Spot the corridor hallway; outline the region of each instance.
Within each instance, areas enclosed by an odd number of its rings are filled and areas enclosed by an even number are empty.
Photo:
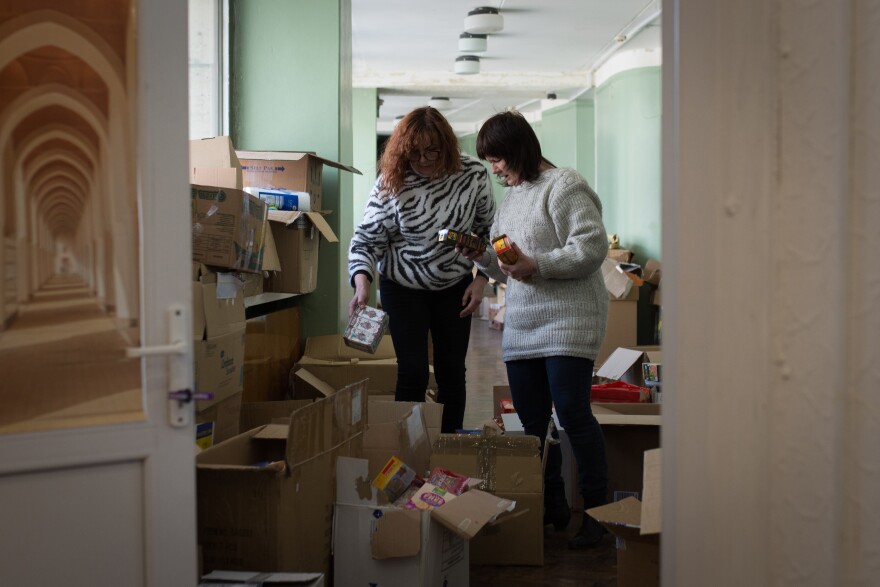
[[[125,357],[125,347],[138,345],[138,328],[119,330],[113,316],[106,313],[84,283],[76,277],[56,275],[45,283],[32,299],[20,305],[18,314],[0,335],[0,433],[22,432],[142,420],[140,360]]]

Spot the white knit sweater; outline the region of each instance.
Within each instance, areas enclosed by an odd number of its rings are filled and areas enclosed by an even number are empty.
[[[504,233],[527,255],[535,258],[539,272],[526,280],[508,280],[498,267],[496,257],[491,247],[478,266],[494,278],[507,283],[503,347],[503,361],[556,356],[572,356],[595,360],[605,333],[608,309],[608,297],[600,266],[607,253],[607,238],[601,215],[601,202],[584,178],[573,169],[562,168],[544,171],[537,180],[520,184],[509,189],[497,212],[491,231],[493,238]]]

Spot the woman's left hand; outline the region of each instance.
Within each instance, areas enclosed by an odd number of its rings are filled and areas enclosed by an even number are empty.
[[[527,280],[533,275],[537,274],[537,263],[535,259],[523,253],[516,243],[512,241],[511,245],[513,250],[518,256],[516,263],[507,265],[499,260],[498,264],[501,271],[507,276],[516,280]]]
[[[484,288],[487,282],[484,276],[477,274],[474,278],[473,282],[467,288],[462,299],[463,310],[459,313],[461,318],[467,317],[475,312],[480,308],[482,301]]]

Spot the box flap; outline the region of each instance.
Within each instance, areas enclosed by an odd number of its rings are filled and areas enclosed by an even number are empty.
[[[362,434],[366,421],[367,380],[364,380],[344,387],[331,396],[314,402],[292,413],[287,440],[286,451],[289,466],[294,467],[299,464],[338,446],[357,434]]]
[[[373,558],[379,560],[393,558],[410,557],[419,554],[421,542],[421,528],[422,514],[420,510],[389,508],[384,508],[376,511],[375,531],[371,537],[371,552]]]
[[[627,297],[633,287],[633,281],[623,272],[618,263],[607,258],[603,260],[602,271],[606,287],[611,296],[618,299]]]
[[[645,451],[644,456],[643,489],[642,495],[643,497],[641,513],[641,535],[657,534],[661,532],[662,519],[661,496],[661,448]]]
[[[253,435],[253,438],[259,440],[287,440],[289,431],[289,424],[270,423],[263,426],[263,428]]]
[[[336,391],[333,387],[316,376],[305,368],[301,368],[294,372],[294,393],[298,399],[322,398],[332,396]]]
[[[491,523],[498,521],[502,514],[513,511],[516,506],[516,502],[495,496],[489,493],[475,489],[471,489],[440,507],[431,511],[431,516],[456,534],[467,540],[473,538],[482,528]]]
[[[312,222],[324,238],[329,242],[334,243],[339,242],[337,237],[330,226],[326,221],[322,213],[318,212],[289,211],[272,209],[268,211],[268,217],[269,221],[279,223],[289,227],[295,223],[300,217],[304,216]]]
[[[346,361],[350,359],[380,360],[385,359],[397,359],[390,337],[383,337],[375,353],[371,354],[345,345],[341,334],[326,335],[308,337],[305,344],[304,357],[328,361]]]
[[[336,464],[336,503],[347,505],[365,505],[378,506],[377,494],[378,490],[372,485],[368,469],[368,463],[366,459],[338,456]]]
[[[611,379],[618,380],[637,362],[642,358],[643,351],[626,348],[619,348],[614,351],[597,371],[597,375],[603,377]]]
[[[264,249],[262,267],[262,271],[280,271],[281,269],[280,259],[278,255],[276,243],[271,229],[265,230]],[[267,214],[271,214],[271,209]]]
[[[328,159],[319,156],[313,153],[307,152],[258,151],[238,151],[239,157],[243,159],[264,160],[284,160],[299,161],[304,158],[309,157],[326,165],[353,173],[363,175],[360,171],[353,167]]]
[[[641,521],[641,503],[637,498],[630,496],[622,500],[586,510],[587,514],[602,523],[608,526],[618,526],[629,527],[639,529]]]

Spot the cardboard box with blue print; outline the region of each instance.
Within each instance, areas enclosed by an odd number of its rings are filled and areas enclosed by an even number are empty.
[[[231,273],[217,273],[200,264],[194,264],[192,320],[193,324],[194,389],[198,392],[208,392],[214,394],[211,400],[201,400],[196,403],[196,420],[201,426],[201,446],[209,446],[238,434],[238,410],[241,403],[243,384],[245,321],[244,299],[238,279]]]
[[[323,177],[323,169],[325,165],[337,169],[357,174],[362,174],[357,168],[322,157],[310,152],[260,151],[237,151],[237,156],[241,164],[243,186],[257,188],[279,188],[287,190],[308,192],[311,211],[322,211]]]

